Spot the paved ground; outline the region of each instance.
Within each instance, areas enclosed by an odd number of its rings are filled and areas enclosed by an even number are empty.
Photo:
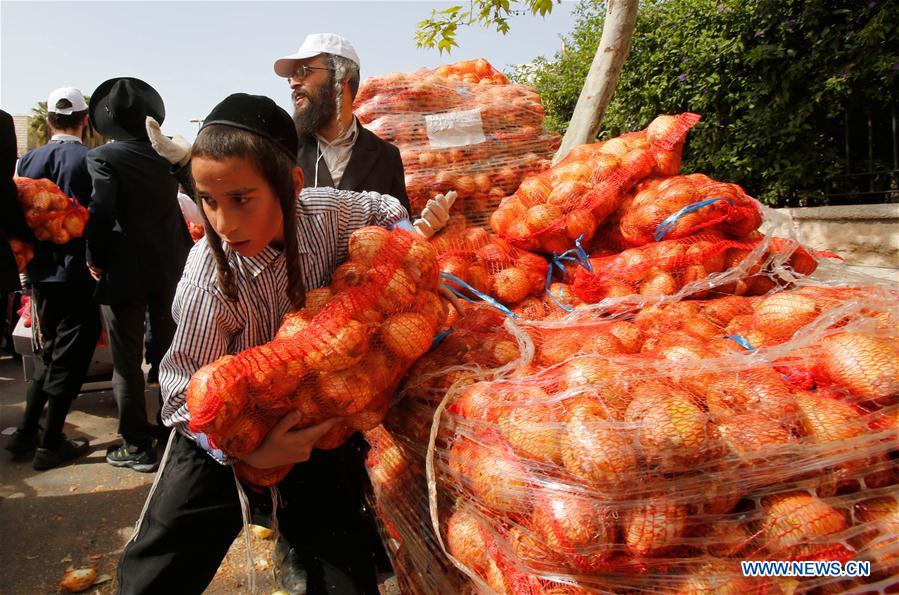
[[[87,392],[77,399],[68,417],[65,431],[68,435],[87,437],[93,448],[88,456],[66,466],[43,472],[33,471],[30,460],[16,461],[6,450],[0,450],[0,554],[3,578],[0,593],[29,595],[60,592],[57,586],[67,567],[94,567],[100,576],[106,575],[110,579],[92,587],[87,593],[114,593],[117,560],[139,515],[154,476],[112,467],[105,462],[105,448],[116,441],[116,408],[111,392]],[[8,357],[0,358],[0,431],[16,426],[22,417],[26,387],[20,362]],[[245,542],[242,535],[234,544],[207,593],[249,593]],[[253,539],[252,551],[257,567],[257,593],[272,593],[276,588],[271,571],[272,542]],[[8,436],[0,436],[0,446],[5,446]]]

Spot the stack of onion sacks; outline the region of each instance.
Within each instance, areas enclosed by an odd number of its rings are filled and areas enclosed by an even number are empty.
[[[899,400],[894,347],[890,358],[884,349],[896,340],[896,325],[876,326],[896,301],[884,291],[858,292],[857,306],[834,320],[822,308],[819,325],[811,324],[769,353],[763,350],[753,355],[729,339],[700,337],[684,330],[665,330],[672,308],[641,319],[591,322],[586,312],[570,319],[574,341],[566,341],[562,324],[523,324],[535,347],[533,360],[505,377],[452,390],[438,425],[435,464],[439,525],[449,553],[477,580],[499,591],[509,591],[524,578],[560,577],[586,588],[624,590],[638,585],[665,593],[727,583],[740,560],[875,560],[871,583],[895,572],[895,496],[899,475],[895,457]],[[819,356],[840,362],[825,390],[802,390],[790,384],[775,367],[783,353],[802,351],[815,336],[812,346]],[[720,308],[710,299],[695,314],[720,325],[753,311],[744,298],[726,298]]]
[[[368,226],[353,233],[349,241],[349,259],[336,269],[329,287],[307,291],[305,308],[287,315],[273,342],[223,357],[197,371],[188,387],[187,402],[191,415],[190,430],[207,434],[212,444],[230,456],[239,457],[253,452],[273,425],[292,409],[304,414],[298,426],[309,426],[335,416],[343,419],[315,447],[329,450],[342,444],[354,431],[371,429],[380,423],[387,411],[394,388],[407,369],[430,348],[433,338],[446,317],[446,307],[436,293],[438,278],[437,260],[432,248],[417,234]],[[291,466],[260,471],[238,462],[238,474],[254,485],[271,485],[282,479]]]
[[[521,248],[549,253],[562,252],[573,247],[577,238],[592,239],[597,229],[620,205],[634,184],[650,176],[674,175],[679,172],[683,145],[687,132],[700,118],[695,114],[685,113],[677,116],[664,115],[658,117],[643,131],[625,134],[604,142],[576,147],[561,161],[549,170],[526,178],[516,192],[505,199],[491,217],[490,226],[501,236]]]
[[[48,179],[34,179],[19,177],[14,179],[18,192],[18,200],[24,211],[26,222],[33,232],[37,240],[63,244],[71,240],[82,236],[89,216],[86,208],[64,194],[58,186]]]
[[[396,73],[365,79],[354,102],[354,113],[369,130],[399,148],[404,167],[406,191],[414,213],[423,209],[427,201],[439,193],[455,191],[459,194],[453,210],[475,216],[481,224],[505,196],[515,191],[525,175],[547,169],[550,157],[560,143],[560,136],[546,132],[543,127],[545,113],[539,95],[532,88],[516,84],[495,84],[500,76],[483,58],[472,62],[409,73]],[[467,69],[464,74],[458,75],[451,72],[454,66]]]

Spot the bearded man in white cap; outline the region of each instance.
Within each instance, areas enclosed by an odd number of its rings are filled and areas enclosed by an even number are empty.
[[[326,186],[355,191],[374,191],[396,197],[411,214],[405,187],[403,166],[398,149],[363,127],[353,115],[352,107],[360,82],[360,58],[350,42],[339,35],[328,33],[308,34],[297,53],[277,59],[274,64],[275,73],[287,79],[291,89],[294,106],[293,117],[299,137],[298,164],[304,172],[306,186]],[[454,196],[439,196],[430,201],[415,224],[427,236],[446,225]]]

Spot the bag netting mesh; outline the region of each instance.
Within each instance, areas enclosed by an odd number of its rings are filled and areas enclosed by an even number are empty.
[[[16,184],[18,201],[24,212],[26,222],[37,240],[63,244],[74,238],[82,237],[89,215],[87,209],[71,198],[65,195],[59,187],[48,179],[35,179],[19,177],[13,179]]]
[[[483,224],[502,198],[514,192],[525,175],[547,169],[550,158],[560,143],[559,136],[543,131],[544,112],[540,98],[534,90],[522,85],[511,84],[485,60],[479,59],[438,68],[408,73],[395,73],[366,79],[360,87],[354,105],[354,113],[368,129],[400,148],[406,179],[406,188],[414,214],[420,212],[428,200],[437,194],[454,190],[459,194],[453,212],[463,213],[474,223]]]
[[[307,291],[305,308],[286,316],[273,342],[223,357],[197,371],[188,387],[187,402],[191,415],[190,430],[207,434],[212,444],[235,458],[253,452],[273,425],[292,409],[304,414],[297,427],[309,426],[336,416],[343,420],[321,439],[316,448],[336,448],[354,432],[378,426],[386,413],[396,384],[415,360],[428,350],[439,326],[447,316],[445,306],[436,293],[438,269],[434,251],[418,234],[367,226],[351,234],[348,260],[337,268],[328,287]],[[237,470],[244,479],[258,486],[274,485],[289,471],[290,467],[260,471],[241,463]]]
[[[678,174],[681,163],[681,153],[687,132],[700,119],[697,114],[686,113],[675,116],[667,115],[659,116],[645,130],[629,133],[603,142],[576,147],[551,169],[525,178],[513,196],[506,197],[490,218],[490,225],[500,236],[525,249],[549,253],[561,253],[574,247],[578,238],[588,241],[592,239],[597,229],[619,206],[636,183],[650,176],[668,176]]]

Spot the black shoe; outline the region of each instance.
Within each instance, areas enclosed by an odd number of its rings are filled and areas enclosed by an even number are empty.
[[[16,456],[20,456],[35,450],[39,442],[38,432],[30,433],[18,428],[12,435],[5,447],[6,450],[12,453]]]
[[[33,469],[40,471],[47,470],[79,457],[87,453],[90,449],[90,444],[88,440],[81,438],[70,440],[63,435],[61,442],[57,447],[52,449],[42,448],[37,448],[35,454],[33,462]]]
[[[280,583],[281,588],[291,595],[305,594],[307,589],[307,572],[296,551],[280,534],[277,540],[274,554],[276,578]]]
[[[106,461],[110,464],[117,467],[128,467],[140,472],[154,472],[158,466],[158,462],[153,444],[144,450],[136,446],[123,443],[122,444],[110,446],[107,451]]]

